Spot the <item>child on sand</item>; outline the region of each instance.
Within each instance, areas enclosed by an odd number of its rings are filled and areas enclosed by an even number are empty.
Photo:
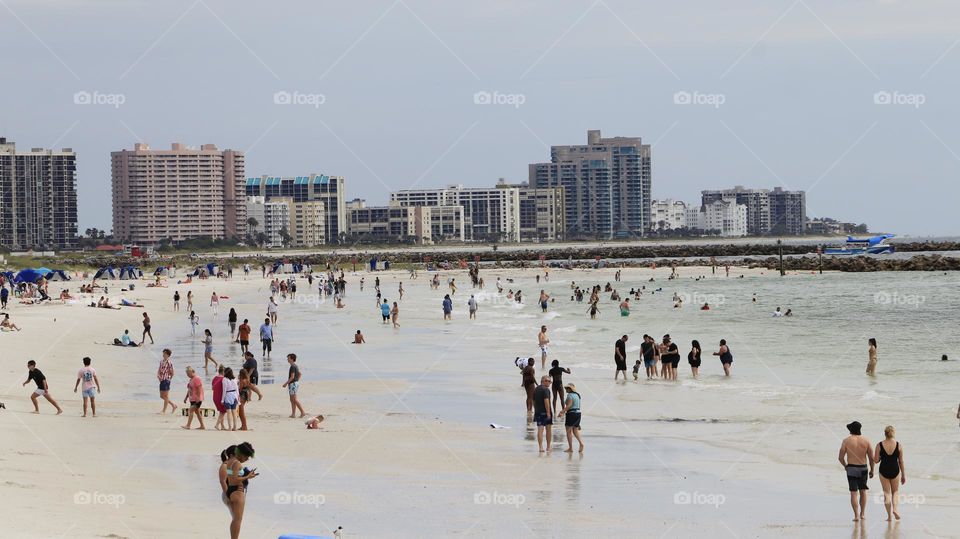
[[[641,367],[641,361],[637,360],[633,368],[633,376],[634,380],[638,380],[639,376],[639,370]]]
[[[325,420],[324,415],[318,415],[305,421],[306,428],[310,430],[314,430],[319,429],[319,424]]]
[[[85,356],[82,360],[84,367],[79,370],[77,379],[75,385],[74,391],[76,394],[79,384],[83,383],[82,391],[83,409],[83,417],[87,417],[88,400],[92,412],[92,416],[96,418],[96,409],[95,400],[96,394],[100,392],[100,384],[95,370],[90,366],[91,362],[91,358]]]
[[[28,370],[28,379],[21,385],[26,386],[32,379],[36,384],[37,388],[30,397],[35,409],[33,413],[39,414],[38,397],[42,396],[57,409],[57,415],[61,414],[62,410],[57,403],[52,397],[49,392],[47,380],[41,371],[37,368],[34,359],[27,362]]]

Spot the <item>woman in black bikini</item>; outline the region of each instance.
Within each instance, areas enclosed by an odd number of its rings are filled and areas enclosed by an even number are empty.
[[[255,469],[248,469],[242,465],[254,456],[254,448],[247,442],[243,442],[235,447],[233,458],[226,461],[226,475],[225,479],[226,487],[225,494],[232,518],[230,526],[230,539],[239,539],[245,504],[245,494],[249,480],[259,476]]]
[[[897,521],[901,518],[898,512],[898,495],[899,485],[905,484],[906,481],[902,447],[895,438],[895,429],[892,425],[884,428],[885,439],[877,444],[873,457],[875,463],[879,463],[879,472],[880,480],[884,493],[884,503],[888,516],[887,521],[892,521],[891,514]]]

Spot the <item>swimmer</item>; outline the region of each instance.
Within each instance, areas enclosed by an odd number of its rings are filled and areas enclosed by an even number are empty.
[[[877,363],[877,342],[875,338],[870,338],[868,341],[868,364],[866,369],[866,373],[870,376],[874,376]]]
[[[730,369],[733,361],[733,357],[725,339],[720,339],[720,347],[718,351],[713,353],[714,356],[719,356],[726,376],[729,377],[730,373]]]
[[[549,338],[547,336],[547,327],[544,325],[542,325],[538,337],[538,344],[541,354],[542,369],[546,368],[545,366],[547,361],[548,351],[548,346],[550,342]]]

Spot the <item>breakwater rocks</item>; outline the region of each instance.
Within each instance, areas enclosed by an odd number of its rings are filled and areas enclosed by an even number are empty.
[[[541,264],[541,258],[552,265],[569,264],[575,267],[591,267],[598,258],[606,264],[633,266],[648,266],[654,262],[659,267],[672,265],[685,266],[710,266],[712,257],[726,257],[716,264],[778,269],[778,246],[774,244],[612,245],[565,248],[554,248],[547,244],[525,249],[493,249],[489,244],[466,250],[419,250],[415,247],[399,247],[395,250],[384,249],[374,253],[329,251],[310,254],[273,255],[268,252],[260,256],[237,252],[231,256],[203,256],[199,261],[181,255],[171,258],[179,268],[191,268],[201,262],[223,261],[236,267],[248,262],[257,267],[281,259],[306,263],[322,268],[328,264],[350,268],[355,264],[358,269],[366,266],[372,257],[395,264],[444,264],[457,268],[462,261],[471,263],[478,259],[485,265],[496,264],[506,267],[536,266]],[[935,254],[919,254],[908,259],[879,256],[822,256],[822,270],[857,272],[894,271],[960,271],[960,258],[942,256]],[[815,245],[783,245],[784,269],[794,271],[820,269]],[[169,263],[171,259],[148,261],[126,257],[61,257],[66,264],[90,266],[112,265],[116,267],[130,264],[140,266],[147,274],[157,266]],[[918,242],[896,244],[897,252],[915,252],[960,251],[960,242]]]

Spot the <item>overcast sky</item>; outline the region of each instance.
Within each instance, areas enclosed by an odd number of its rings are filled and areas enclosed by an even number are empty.
[[[698,201],[700,189],[744,186],[808,190],[808,214],[869,223],[874,230],[917,235],[958,234],[960,190],[960,122],[956,122],[960,65],[960,3],[953,0],[686,0],[674,2],[524,0],[401,0],[252,2],[247,0],[0,0],[1,133],[22,147],[71,147],[78,152],[80,227],[111,228],[109,153],[141,141],[161,149],[176,141],[195,146],[205,143],[246,151],[247,176],[321,173],[346,177],[348,198],[366,198],[369,204],[386,204],[388,190],[448,185],[490,186],[499,178],[526,181],[528,163],[548,161],[550,144],[584,144],[587,129],[602,129],[604,136],[638,136],[653,145],[653,197]]]

